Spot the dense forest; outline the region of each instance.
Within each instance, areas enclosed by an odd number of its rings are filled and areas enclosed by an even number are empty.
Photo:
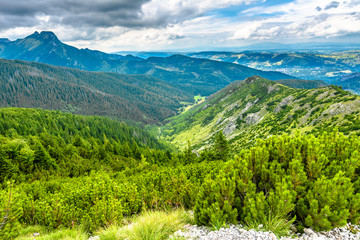
[[[142,130],[108,118],[79,116],[54,111],[8,108],[0,111],[0,149],[1,193],[0,206],[4,215],[0,233],[2,240],[16,237],[22,225],[41,225],[54,229],[81,225],[91,233],[97,229],[148,209],[170,209],[180,207],[194,210],[196,223],[200,225],[222,225],[226,223],[248,222],[261,222],[276,215],[295,223],[298,229],[309,227],[319,230],[326,230],[343,225],[349,221],[358,223],[360,216],[359,172],[360,168],[360,138],[355,135],[345,136],[337,131],[320,133],[316,136],[309,134],[280,135],[257,141],[252,147],[230,150],[228,141],[221,132],[215,136],[213,145],[196,155],[189,144],[183,152],[175,152]]]
[[[170,85],[162,80],[143,75],[128,75],[111,73],[93,72],[88,72],[74,69],[58,67],[42,64],[0,59],[0,107],[20,107],[37,108],[61,110],[77,114],[111,116],[121,119],[153,124],[161,121],[168,117],[175,115],[180,107],[182,106],[181,101],[192,101],[192,95]]]

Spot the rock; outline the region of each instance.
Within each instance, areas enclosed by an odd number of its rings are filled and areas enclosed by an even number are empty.
[[[33,237],[36,237],[40,235],[40,233],[33,233]]]
[[[100,240],[100,237],[98,236],[92,236],[87,240]]]
[[[227,125],[223,130],[224,135],[227,136],[228,136],[233,133],[236,129],[236,123],[231,123]]]
[[[268,91],[266,92],[269,94],[274,91],[278,91],[278,89],[277,85],[268,85],[267,88]]]
[[[204,105],[205,106],[201,109],[204,110],[208,108],[211,107],[211,104],[208,104]]]
[[[188,225],[182,229],[176,232],[168,239],[176,239],[209,240],[278,240],[274,233],[251,230],[247,230],[243,229],[241,225],[229,225],[228,228],[222,228],[217,231],[211,231],[205,227],[200,227],[192,225]],[[349,229],[360,229],[355,225],[350,225],[343,228],[336,228],[330,231],[318,233],[309,228],[304,229],[304,234],[298,234],[292,237],[281,237],[280,240],[347,240],[360,240],[360,232],[352,233]]]
[[[250,113],[252,114],[248,114],[245,119],[246,124],[251,125],[251,124],[255,124],[259,122],[261,118],[259,114],[257,113]]]
[[[277,238],[274,233],[270,233],[270,236],[272,240],[277,240]]]
[[[306,228],[303,230],[306,235],[309,236],[313,236],[313,235],[317,236],[315,232],[311,229],[310,228]]]
[[[215,124],[216,125],[217,125],[222,121],[222,117],[218,118],[218,119]]]
[[[279,113],[284,105],[285,106],[286,106],[290,104],[291,102],[295,97],[294,97],[291,95],[289,95],[289,96],[283,99],[276,107],[274,111],[274,113]]]

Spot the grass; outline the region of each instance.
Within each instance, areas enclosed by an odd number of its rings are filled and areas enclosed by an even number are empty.
[[[22,229],[19,235],[15,240],[69,240],[87,240],[88,238],[88,234],[80,228],[70,229],[59,229],[51,232],[44,227],[40,226],[29,226]],[[36,236],[32,235],[35,233],[39,233],[41,235]]]
[[[97,236],[102,240],[121,240],[125,239],[130,240],[159,240],[168,239],[168,237],[176,231],[180,229],[186,224],[195,224],[193,217],[187,211],[180,209],[168,212],[152,211],[145,212],[140,215],[125,220],[121,223],[112,225],[99,230],[91,235]],[[22,228],[18,237],[14,240],[87,240],[90,234],[86,232],[80,227],[72,229],[61,229],[50,231],[41,226],[28,226]],[[33,236],[35,232],[41,234],[37,236]],[[173,238],[179,240],[182,238]]]
[[[294,218],[290,220],[286,216],[279,214],[274,214],[270,212],[264,221],[254,220],[245,223],[245,228],[249,229],[253,229],[257,231],[268,231],[272,232],[278,237],[284,236],[288,236],[290,232],[291,226],[294,222],[296,218]],[[261,229],[259,226],[262,225]]]
[[[193,223],[192,217],[183,210],[177,210],[169,213],[163,212],[147,212],[134,219],[133,223],[129,225],[123,227],[117,232],[116,239],[139,240],[161,240],[166,239],[172,234],[176,231],[180,229],[187,223]]]

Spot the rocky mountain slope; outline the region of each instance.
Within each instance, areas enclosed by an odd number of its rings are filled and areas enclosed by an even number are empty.
[[[298,130],[302,132],[312,132],[331,131],[336,127],[345,134],[354,133],[359,133],[360,123],[359,111],[360,107],[360,97],[343,90],[333,85],[315,89],[294,89],[260,77],[256,75],[241,82],[235,82],[211,96],[205,101],[180,115],[170,119],[168,123],[162,130],[162,137],[179,146],[183,146],[189,140],[196,148],[200,149],[211,144],[216,133],[222,130],[234,147],[245,147],[253,145],[257,138],[265,138],[271,135],[286,133],[293,133]]]

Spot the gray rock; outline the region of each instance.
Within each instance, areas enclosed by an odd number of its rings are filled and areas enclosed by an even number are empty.
[[[272,240],[277,240],[277,238],[274,233],[270,233],[270,236]]]
[[[248,114],[245,119],[246,124],[248,124],[249,125],[258,123],[260,121],[261,117],[258,113],[250,113],[252,114]]]
[[[223,132],[225,136],[228,136],[233,133],[236,129],[236,123],[232,122],[228,124],[223,130]]]
[[[315,232],[311,229],[309,228],[305,228],[304,231],[305,234],[309,236],[313,236],[313,235],[317,236]]]
[[[87,240],[100,240],[100,237],[98,236],[92,236]]]
[[[274,111],[274,113],[279,113],[284,105],[285,106],[286,106],[290,104],[295,97],[291,95],[289,95],[289,96],[283,99],[276,107]]]

